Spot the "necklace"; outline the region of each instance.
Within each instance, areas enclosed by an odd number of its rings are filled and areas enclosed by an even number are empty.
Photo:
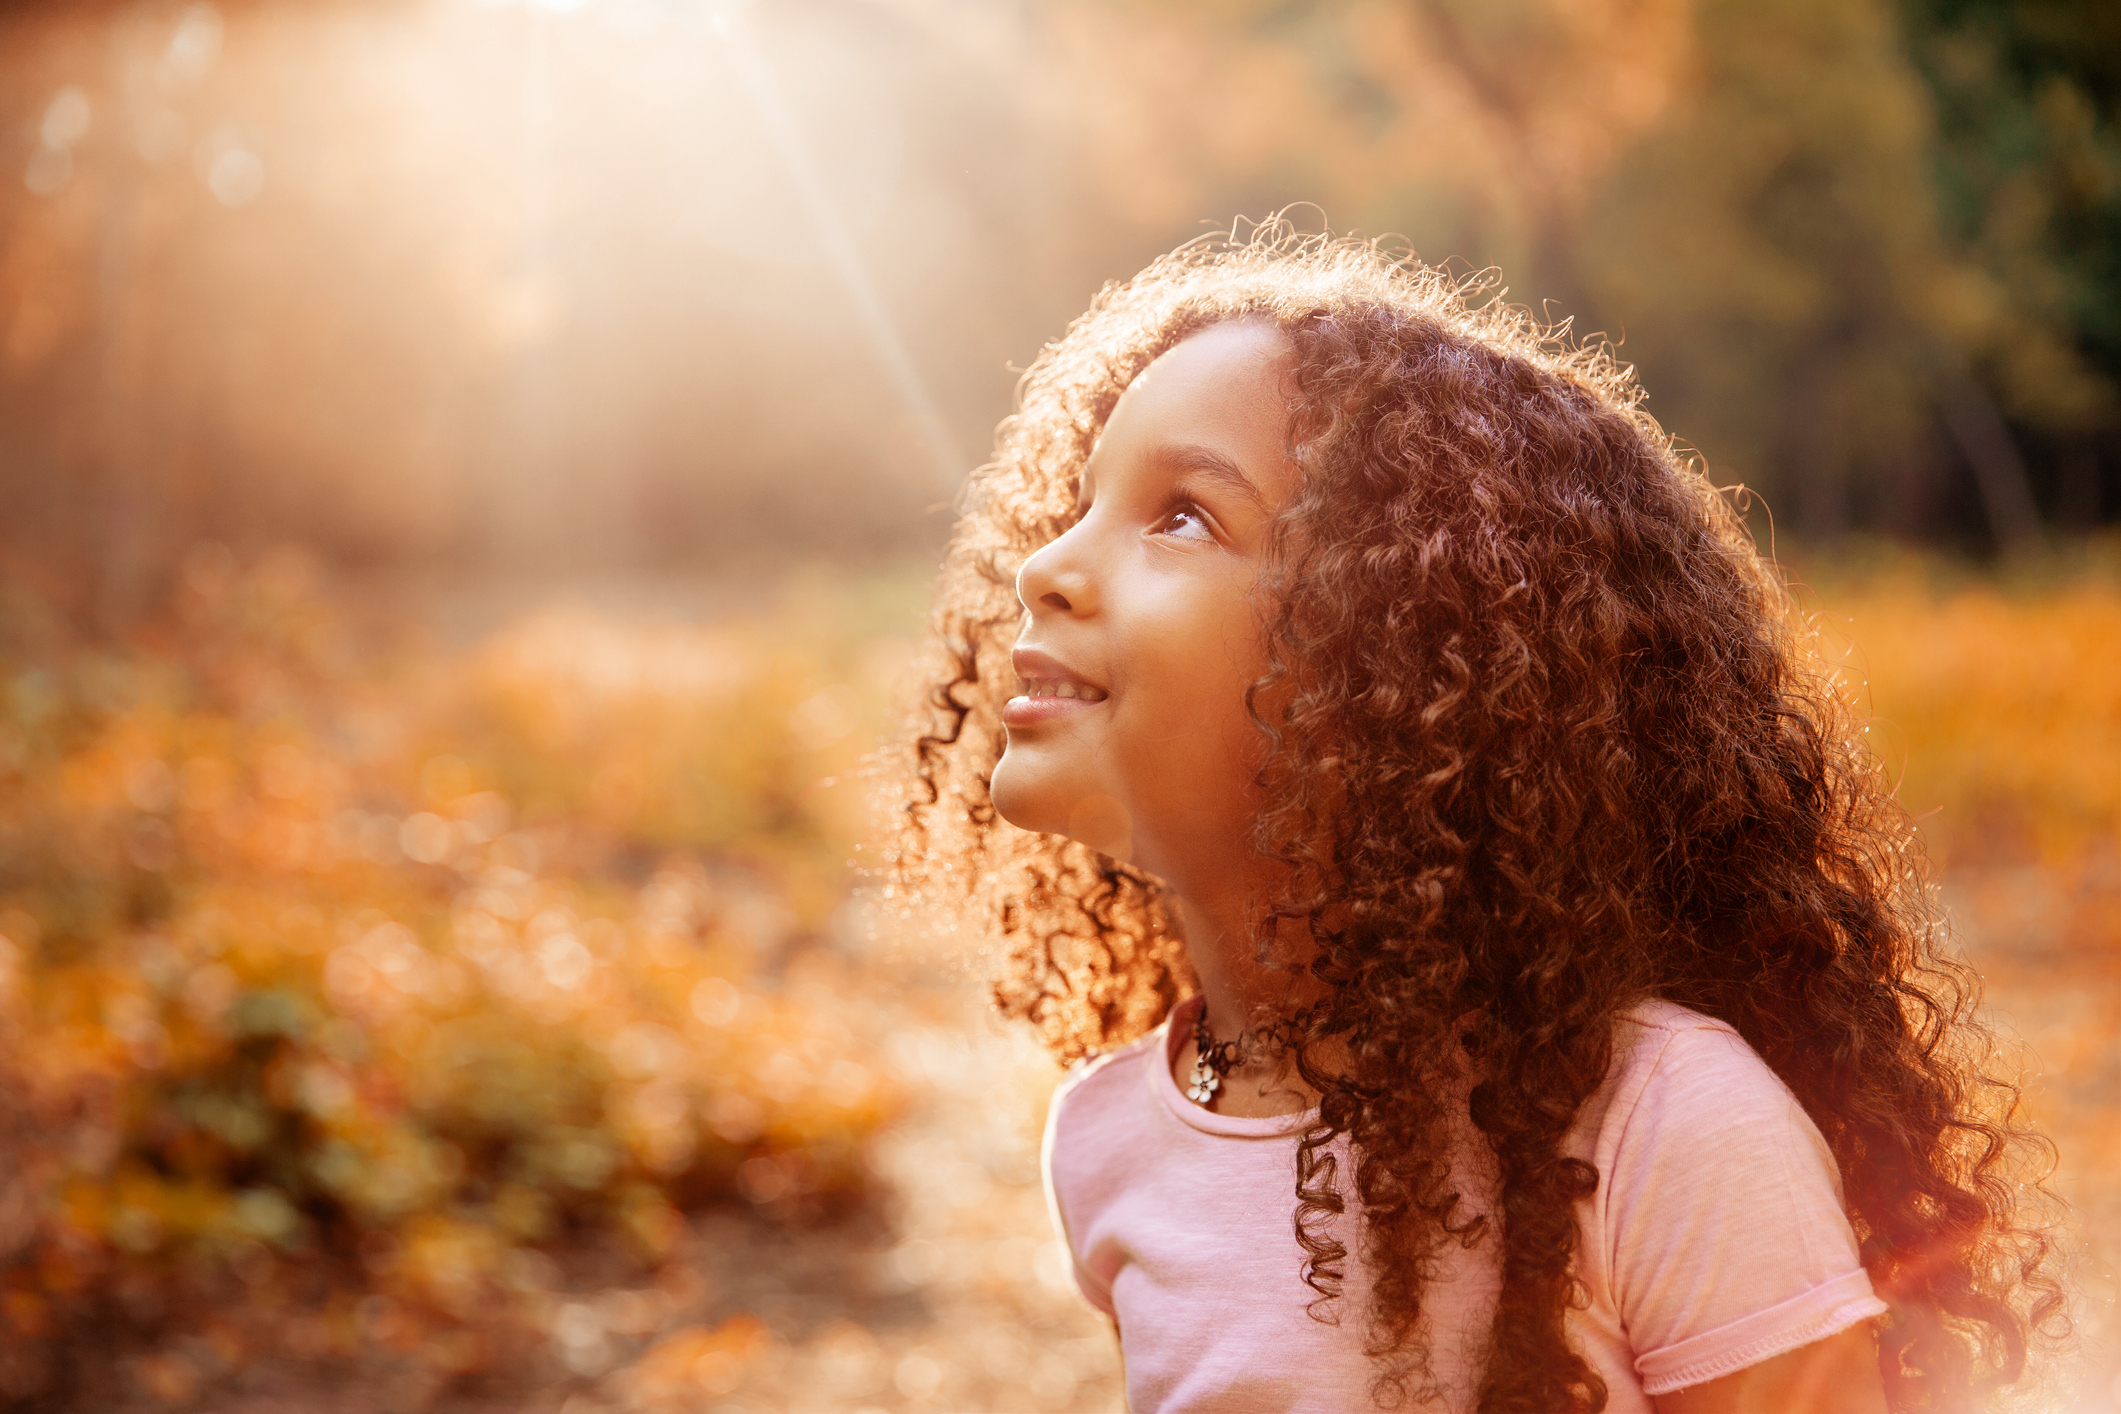
[[[1194,1022],[1194,1036],[1196,1056],[1186,1094],[1190,1100],[1203,1105],[1209,1103],[1220,1088],[1224,1077],[1244,1058],[1243,1034],[1230,1041],[1216,1043],[1207,1026],[1205,1004]]]

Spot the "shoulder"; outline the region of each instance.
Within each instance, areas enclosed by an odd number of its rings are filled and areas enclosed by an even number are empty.
[[[1711,1210],[1749,1207],[1758,1211],[1840,1215],[1843,1198],[1841,1175],[1829,1145],[1785,1083],[1730,1025],[1667,1002],[1653,1001],[1624,1011],[1616,1023],[1615,1058],[1606,1084],[1581,1117],[1577,1152],[1600,1170],[1604,1212],[1614,1221],[1684,1209],[1705,1220]]]
[[[1144,1071],[1163,1057],[1168,1021],[1132,1043],[1082,1059],[1069,1067],[1054,1092],[1049,1113],[1049,1128],[1110,1110],[1149,1094]]]
[[[1648,1046],[1661,1047],[1682,1036],[1723,1036],[1738,1039],[1736,1030],[1725,1022],[1670,1001],[1655,997],[1642,1000],[1618,1013],[1616,1020],[1616,1041],[1624,1051]]]
[[[1821,1133],[1785,1083],[1729,1024],[1666,1001],[1654,1000],[1631,1007],[1616,1019],[1614,1057],[1606,1082],[1579,1115],[1575,1151],[1624,1188],[1627,1176],[1658,1172],[1696,1183],[1719,1182],[1746,1191],[1767,1180],[1816,1185],[1837,1207],[1842,1198],[1841,1176]]]
[[[1702,1139],[1802,1112],[1785,1083],[1729,1024],[1665,1000],[1651,998],[1624,1011],[1616,1018],[1614,1059],[1605,1090],[1604,1127],[1651,1119],[1695,1130]]]
[[[1118,1048],[1095,1052],[1069,1065],[1056,1091],[1056,1100],[1080,1090],[1114,1083],[1118,1076],[1138,1072],[1142,1065],[1150,1063],[1161,1050],[1168,1023],[1164,1023],[1136,1040]]]

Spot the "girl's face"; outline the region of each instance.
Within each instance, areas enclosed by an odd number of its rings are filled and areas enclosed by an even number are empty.
[[[1257,809],[1252,782],[1262,743],[1242,704],[1245,689],[1264,669],[1255,586],[1272,518],[1296,488],[1296,472],[1287,455],[1289,343],[1269,325],[1232,323],[1213,327],[1170,349],[1134,380],[1119,401],[1084,471],[1080,520],[1024,563],[1016,587],[1029,618],[1013,657],[1021,689],[1003,710],[1008,746],[992,780],[992,798],[1003,817],[1026,829],[1064,834],[1161,875],[1185,895],[1250,870],[1249,827]]]

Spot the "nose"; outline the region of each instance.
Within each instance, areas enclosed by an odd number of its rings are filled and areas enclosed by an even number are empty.
[[[1085,522],[1081,522],[1031,555],[1020,569],[1016,583],[1018,599],[1034,618],[1047,611],[1080,616],[1096,613],[1099,598],[1095,581],[1084,565],[1080,532]]]

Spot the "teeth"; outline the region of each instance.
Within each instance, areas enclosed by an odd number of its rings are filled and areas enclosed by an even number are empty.
[[[1101,689],[1088,685],[1065,680],[1040,680],[1034,679],[1025,681],[1024,695],[1032,698],[1057,697],[1095,702],[1104,700],[1106,693]]]

